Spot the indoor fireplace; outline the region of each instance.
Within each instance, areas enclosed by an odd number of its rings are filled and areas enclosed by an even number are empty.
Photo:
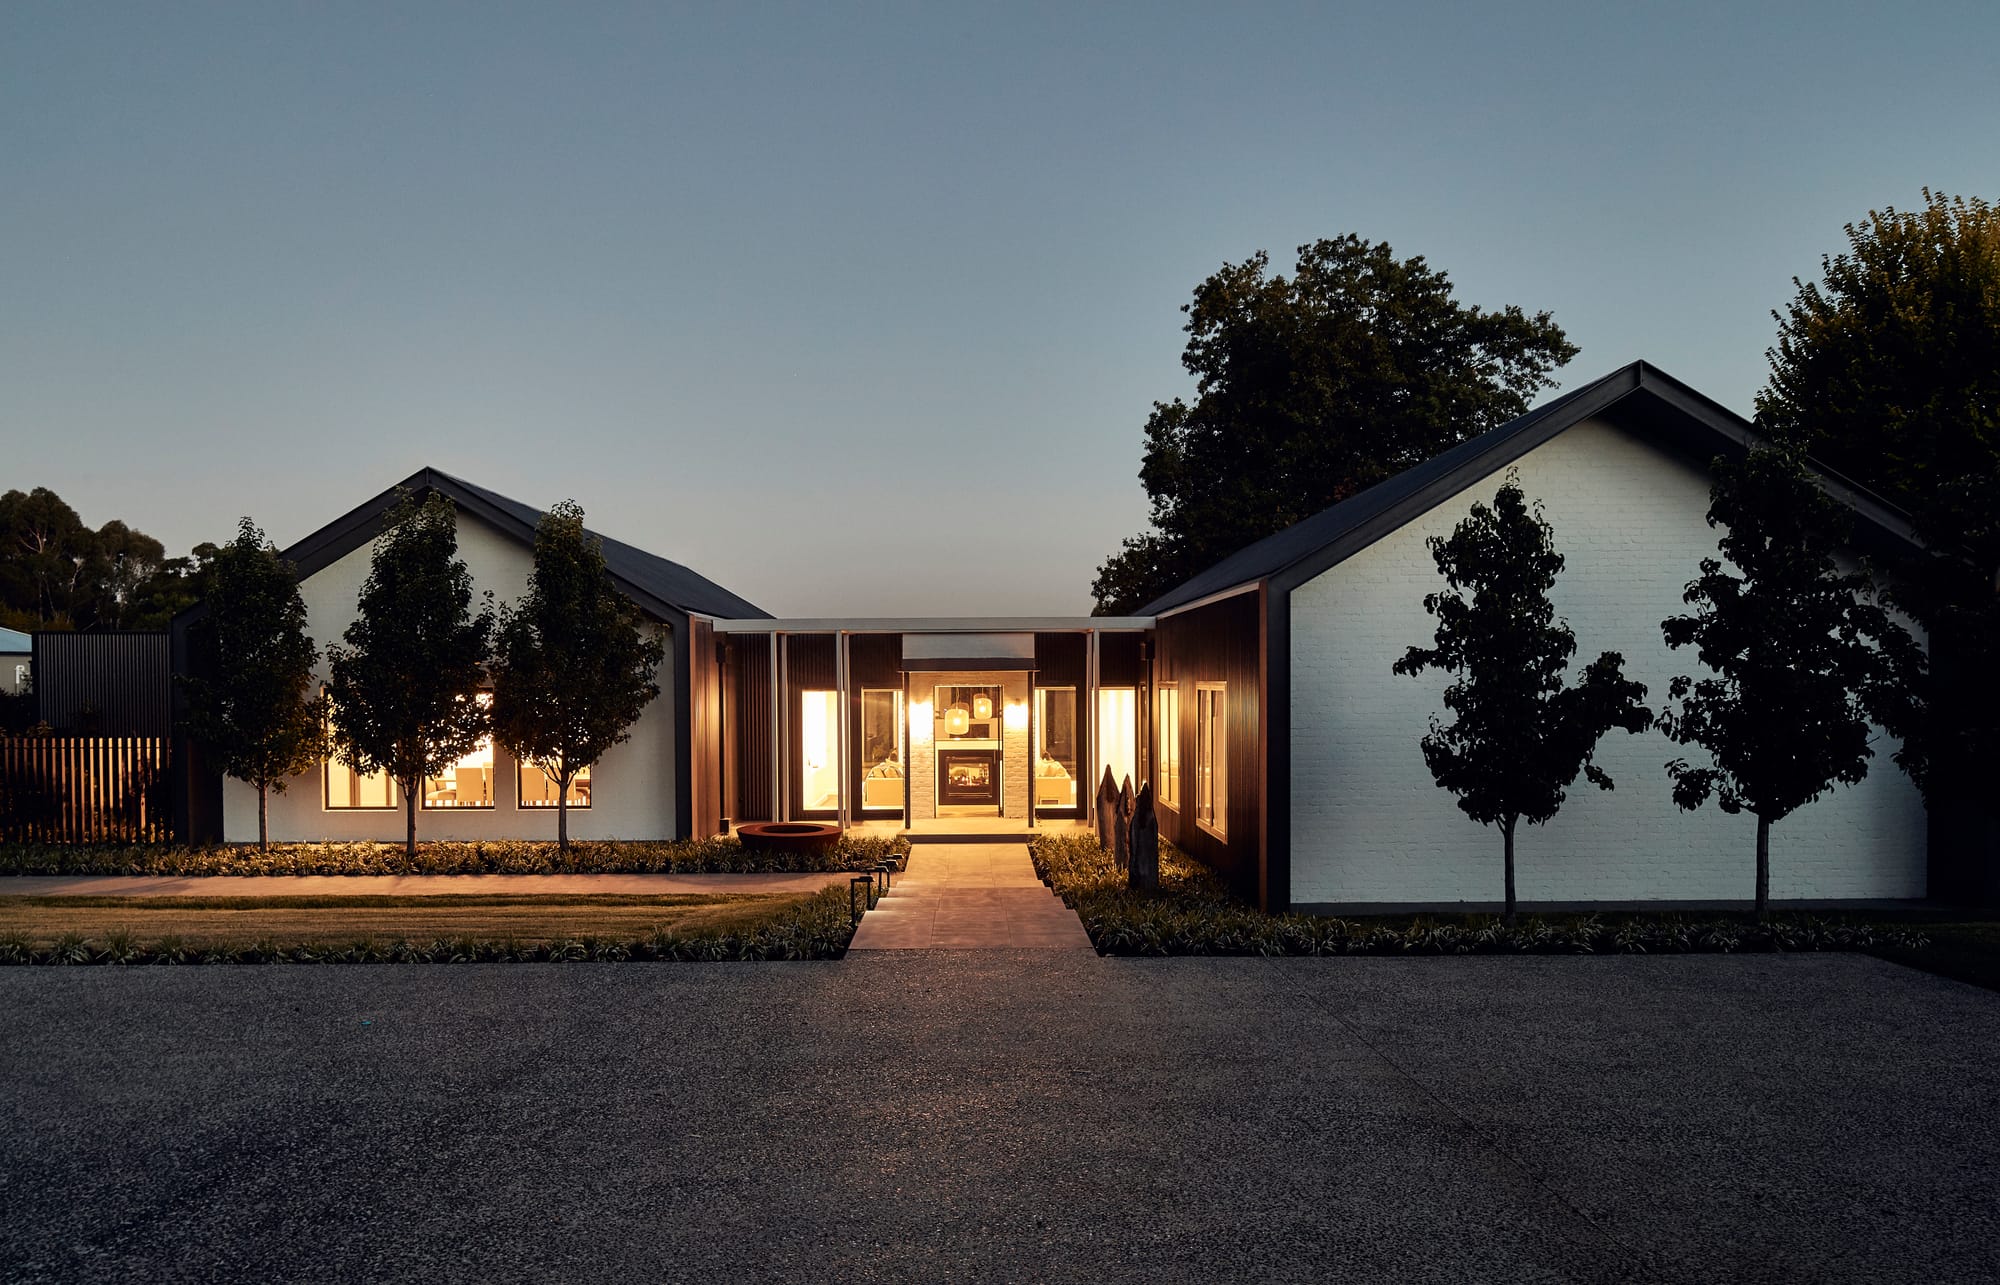
[[[940,806],[998,806],[1000,802],[1000,752],[993,749],[942,749],[938,751],[938,802]]]

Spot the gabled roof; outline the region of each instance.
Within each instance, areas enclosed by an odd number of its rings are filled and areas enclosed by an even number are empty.
[[[1765,441],[1749,421],[1641,360],[1554,399],[1513,420],[1230,555],[1139,610],[1138,615],[1157,615],[1274,579],[1288,589],[1311,578],[1501,469],[1565,430],[1589,419],[1602,417],[1705,466],[1717,455],[1737,457]],[[1857,537],[1864,545],[1910,548],[1917,544],[1908,518],[1892,506],[1816,464],[1826,491],[1853,509],[1858,516]]]
[[[302,580],[379,535],[384,517],[396,501],[399,491],[433,491],[530,547],[543,511],[433,468],[424,468],[284,551],[284,556],[295,564]],[[768,617],[766,612],[688,568],[625,543],[600,535],[608,571],[619,588],[643,608],[659,615],[692,614],[735,619]]]

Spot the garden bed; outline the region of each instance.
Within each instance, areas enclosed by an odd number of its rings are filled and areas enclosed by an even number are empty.
[[[1160,844],[1161,886],[1157,892],[1135,892],[1092,835],[1039,835],[1028,845],[1037,873],[1075,910],[1100,954],[1142,956],[1207,955],[1307,956],[1330,955],[1584,954],[1791,951],[1868,951],[1917,956],[1930,944],[1922,931],[1912,926],[1851,917],[1781,914],[1761,925],[1745,915],[1644,914],[1524,916],[1510,929],[1492,915],[1407,915],[1346,918],[1297,914],[1267,914],[1241,902],[1213,872],[1167,844]]]
[[[750,849],[733,837],[675,841],[577,841],[564,856],[553,841],[420,842],[413,859],[400,843],[346,842],[280,843],[261,853],[254,845],[167,846],[163,845],[0,845],[0,875],[232,876],[661,873],[801,873],[869,870],[886,857],[907,857],[907,839],[848,835],[823,852],[791,852]]]

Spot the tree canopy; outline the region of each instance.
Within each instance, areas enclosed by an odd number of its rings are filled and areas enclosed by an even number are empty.
[[[1795,454],[1760,449],[1738,464],[1717,460],[1708,525],[1724,529],[1718,558],[1705,558],[1683,597],[1695,612],[1662,621],[1663,637],[1670,648],[1694,647],[1708,677],[1678,676],[1670,683],[1671,705],[1660,714],[1659,725],[1676,744],[1701,746],[1711,760],[1706,766],[1679,759],[1668,764],[1676,804],[1692,811],[1713,795],[1726,813],[1751,812],[1757,819],[1755,901],[1760,914],[1769,908],[1769,828],[1835,786],[1864,780],[1872,753],[1870,707],[1889,677],[1885,650],[1914,650],[1914,645],[1871,599],[1866,574],[1841,571],[1834,557],[1849,535],[1849,511],[1825,493]]]
[[[307,610],[297,587],[296,572],[247,516],[241,518],[237,538],[217,550],[208,561],[208,611],[193,634],[202,662],[196,676],[185,679],[191,732],[216,758],[222,771],[257,788],[259,799],[259,847],[268,848],[268,794],[285,790],[289,778],[316,765],[324,751],[324,709],[314,690],[315,645],[306,632]]]
[[[465,563],[457,557],[456,513],[449,499],[433,493],[420,500],[406,492],[391,511],[373,550],[371,569],[359,595],[357,616],[344,633],[345,646],[329,647],[331,716],[337,753],[360,773],[386,772],[402,791],[406,812],[406,850],[414,857],[418,803],[425,779],[439,774],[477,746],[491,726],[488,711],[478,700],[495,619],[490,606],[473,613],[473,582]]]
[[[1909,511],[1930,552],[1888,567],[1891,599],[1927,630],[1935,668],[1906,664],[1899,703],[1882,711],[1887,726],[1903,740],[1897,756],[1936,808],[1942,798],[1987,798],[2000,753],[2000,210],[1984,201],[1926,191],[1919,211],[1884,208],[1845,228],[1847,250],[1822,258],[1822,281],[1794,282],[1796,297],[1776,318],[1779,341],[1768,353],[1772,376],[1757,401],[1758,420],[1776,437],[1818,458]]]
[[[582,508],[567,500],[552,507],[538,524],[528,593],[502,615],[493,669],[495,737],[509,752],[541,769],[557,783],[558,845],[566,851],[569,790],[578,773],[629,736],[629,728],[660,691],[653,677],[664,656],[664,646],[636,606],[612,585],[599,540],[584,529]]]
[[[1265,252],[1223,267],[1197,287],[1188,305],[1183,365],[1197,380],[1194,400],[1156,403],[1148,422],[1140,478],[1151,500],[1151,530],[1129,539],[1100,568],[1092,589],[1100,613],[1128,613],[1224,556],[1526,411],[1532,398],[1577,351],[1546,311],[1530,316],[1514,305],[1493,312],[1457,302],[1448,276],[1419,257],[1398,258],[1389,245],[1349,235],[1300,247],[1293,276],[1271,274]]]
[[[1517,823],[1541,824],[1557,814],[1579,772],[1600,789],[1613,789],[1613,779],[1593,762],[1596,745],[1612,727],[1635,733],[1650,726],[1653,713],[1642,704],[1647,688],[1625,677],[1619,652],[1602,652],[1570,686],[1567,673],[1577,645],[1567,622],[1558,618],[1549,595],[1565,563],[1539,506],[1531,509],[1516,476],[1509,474],[1489,507],[1476,503],[1449,537],[1433,537],[1428,544],[1447,589],[1425,596],[1424,607],[1437,621],[1433,647],[1411,647],[1392,669],[1401,676],[1436,669],[1452,676],[1442,701],[1455,718],[1445,725],[1434,715],[1420,748],[1437,784],[1455,794],[1461,810],[1473,820],[1502,830],[1506,916],[1511,922],[1515,909],[1514,842]]]
[[[167,559],[162,543],[114,518],[93,531],[54,490],[38,486],[29,491],[9,490],[0,495],[0,625],[30,631],[40,629],[159,629],[201,596],[200,574],[203,558],[215,549],[203,544],[191,558]]]

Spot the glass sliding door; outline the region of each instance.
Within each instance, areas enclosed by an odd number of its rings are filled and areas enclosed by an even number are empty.
[[[1137,757],[1136,688],[1100,688],[1098,694],[1098,760],[1093,770],[1089,787],[1094,793],[1107,767],[1111,770],[1114,782],[1121,787],[1130,778],[1135,794],[1142,784],[1136,779]]]
[[[1080,751],[1076,690],[1072,687],[1060,688],[1037,688],[1036,695],[1035,807],[1042,812],[1073,812],[1078,804],[1078,778]]]
[[[904,742],[903,693],[900,689],[864,689],[861,694],[861,716],[860,731],[862,812],[867,813],[901,813],[904,806],[905,749]]]
[[[839,723],[838,692],[830,690],[809,690],[802,693],[799,726],[799,798],[801,808],[808,812],[833,812],[839,808]]]

